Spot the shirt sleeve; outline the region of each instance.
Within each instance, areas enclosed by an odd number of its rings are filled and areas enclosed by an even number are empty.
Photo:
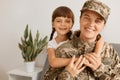
[[[120,60],[118,54],[114,48],[110,45],[106,45],[108,46],[104,47],[104,51],[102,53],[102,63],[100,67],[95,71],[94,72],[95,77],[99,78],[101,80],[120,80]]]
[[[53,41],[49,41],[47,45],[47,48],[54,48],[54,44]]]

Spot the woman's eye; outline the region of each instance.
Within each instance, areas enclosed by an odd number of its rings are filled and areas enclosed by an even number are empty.
[[[97,23],[101,23],[103,21],[99,20],[94,21]]]
[[[83,17],[85,18],[83,19],[90,20],[90,18],[88,17]]]

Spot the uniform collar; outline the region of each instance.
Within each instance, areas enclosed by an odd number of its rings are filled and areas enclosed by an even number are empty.
[[[94,47],[97,41],[100,39],[101,35],[99,34],[94,42],[88,42],[90,43],[86,42],[85,42],[80,39],[79,38],[80,34],[80,30],[76,31],[75,31],[73,35],[72,42],[74,47],[78,48],[80,46],[86,46],[88,48]]]

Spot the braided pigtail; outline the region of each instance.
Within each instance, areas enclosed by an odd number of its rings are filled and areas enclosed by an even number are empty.
[[[67,37],[70,41],[72,36],[72,31],[71,30],[67,33]]]
[[[53,39],[53,36],[55,32],[55,28],[52,28],[52,33],[51,33],[49,41]]]

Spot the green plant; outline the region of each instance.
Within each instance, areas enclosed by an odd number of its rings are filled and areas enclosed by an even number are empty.
[[[22,55],[23,58],[25,62],[32,61],[34,61],[38,54],[41,53],[41,52],[45,47],[46,46],[48,41],[47,40],[48,37],[46,36],[43,38],[38,37],[40,36],[40,35],[39,31],[37,31],[35,39],[33,39],[31,31],[32,30],[28,31],[28,25],[26,25],[26,27],[24,31],[24,35],[25,36],[21,37],[21,43],[18,43],[18,45],[21,51]]]

